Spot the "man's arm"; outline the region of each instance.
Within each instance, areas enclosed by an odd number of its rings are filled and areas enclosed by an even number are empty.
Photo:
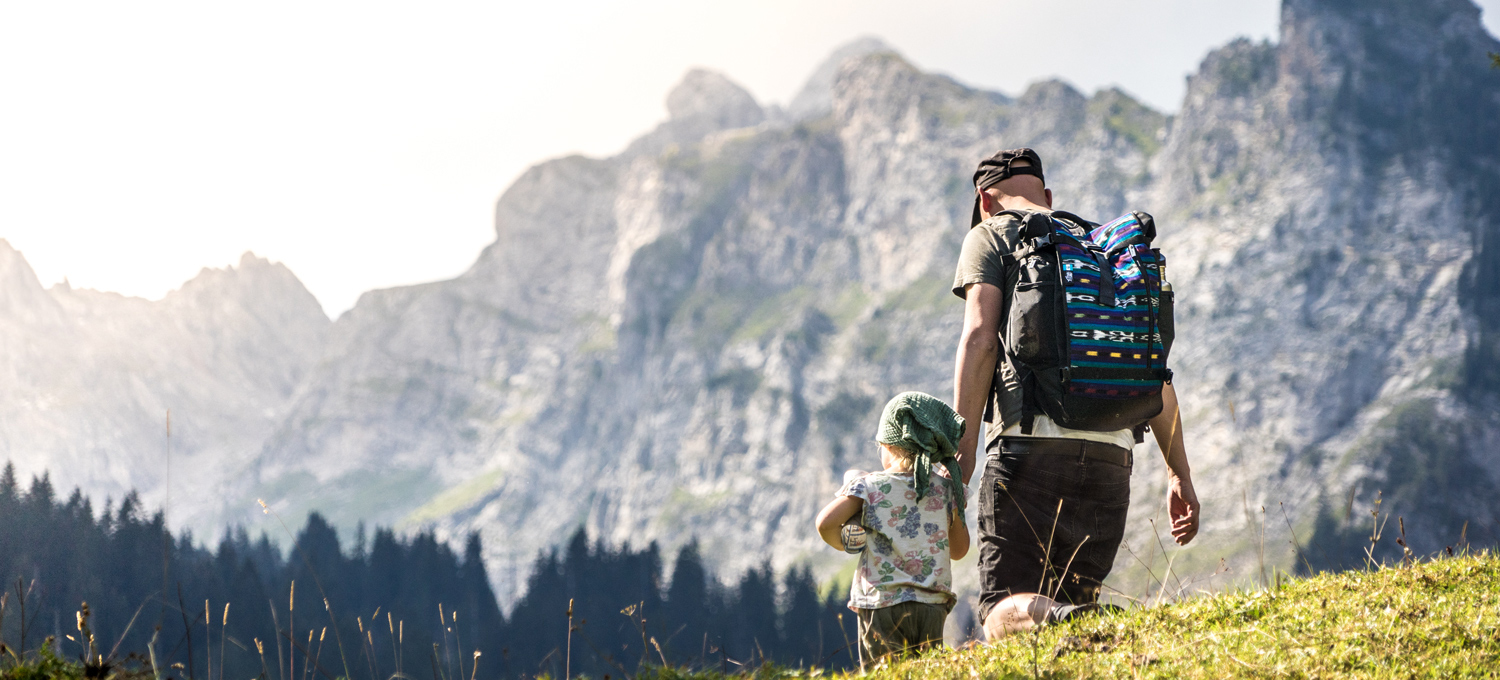
[[[955,408],[966,422],[965,432],[959,443],[957,457],[963,477],[963,484],[967,486],[976,467],[981,426],[985,407],[989,397],[999,351],[998,334],[1004,294],[996,285],[975,282],[966,288],[965,318],[958,346],[955,367]]]
[[[1184,443],[1179,406],[1173,385],[1169,383],[1164,385],[1162,394],[1163,408],[1160,414],[1148,422],[1163,454],[1169,473],[1168,501],[1169,513],[1172,520],[1171,534],[1178,545],[1186,545],[1194,538],[1198,530],[1200,505],[1195,493]]]

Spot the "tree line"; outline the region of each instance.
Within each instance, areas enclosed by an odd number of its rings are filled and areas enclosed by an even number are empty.
[[[822,597],[809,569],[793,568],[778,576],[767,563],[723,584],[706,567],[695,543],[680,549],[668,577],[657,545],[611,547],[579,530],[563,548],[538,555],[524,595],[506,617],[487,581],[479,535],[469,534],[460,555],[430,531],[404,537],[387,528],[359,532],[347,550],[325,518],[311,513],[286,555],[264,532],[254,539],[240,526],[227,531],[215,549],[195,543],[189,532],[172,535],[160,511],[148,515],[135,492],[97,512],[79,490],[60,500],[45,473],[23,489],[9,463],[0,476],[0,644],[17,651],[48,645],[67,657],[87,656],[92,633],[97,657],[157,666],[165,679],[384,680],[399,674],[413,679],[464,680],[588,674],[593,677],[633,675],[646,664],[738,671],[771,662],[787,666],[853,667],[856,622],[840,591]]]

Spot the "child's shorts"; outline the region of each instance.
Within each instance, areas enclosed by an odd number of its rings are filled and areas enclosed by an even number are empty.
[[[856,610],[859,623],[859,644],[861,664],[869,663],[889,654],[914,654],[942,644],[944,623],[949,609],[945,606],[920,602],[905,602],[882,608]]]

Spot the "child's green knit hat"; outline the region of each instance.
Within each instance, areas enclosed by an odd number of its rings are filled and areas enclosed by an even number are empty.
[[[877,431],[876,442],[902,448],[914,454],[913,468],[917,499],[923,498],[930,486],[930,471],[933,463],[943,464],[951,476],[953,494],[957,508],[961,514],[965,506],[961,472],[955,457],[958,444],[966,428],[965,420],[944,402],[926,393],[911,391],[896,395],[884,408]]]

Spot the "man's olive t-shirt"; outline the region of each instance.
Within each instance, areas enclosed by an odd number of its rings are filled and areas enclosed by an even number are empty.
[[[972,228],[966,235],[956,269],[952,292],[960,298],[966,298],[968,286],[979,283],[991,284],[1003,291],[1011,291],[1018,278],[1017,269],[1005,267],[1002,258],[1015,249],[1022,224],[1015,216],[1003,214],[984,221]],[[999,437],[1020,437],[1020,422],[1022,411],[1022,388],[1014,368],[1006,357],[1003,339],[985,419],[987,427],[986,448],[993,449]],[[1058,426],[1047,415],[1038,415],[1033,422],[1032,436],[1038,437],[1083,439],[1108,443],[1130,449],[1136,443],[1131,429],[1108,432],[1075,430]],[[1003,330],[1009,310],[1003,308],[1000,323]]]

